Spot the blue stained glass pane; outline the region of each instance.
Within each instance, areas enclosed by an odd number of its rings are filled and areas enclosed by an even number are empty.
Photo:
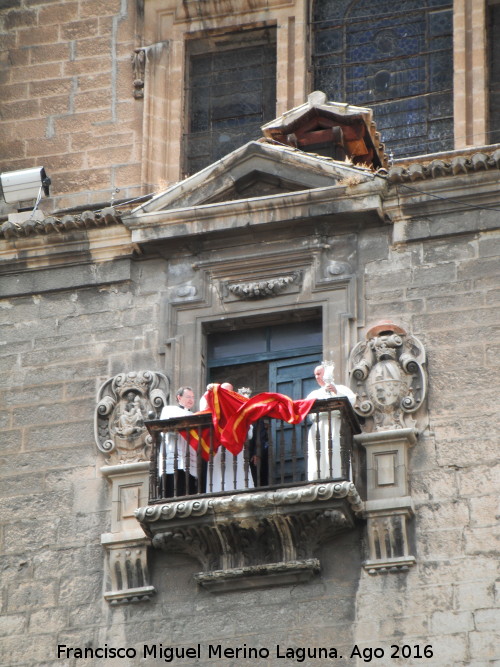
[[[341,19],[343,18],[348,7],[351,4],[352,0],[322,0],[314,4],[313,20],[315,23],[323,21],[330,21],[333,19]]]
[[[314,85],[315,89],[324,91],[329,99],[333,99],[340,102],[344,101],[341,83],[342,83],[342,70],[338,67],[333,68],[329,67],[322,68],[318,67],[315,71]]]
[[[440,120],[436,120],[429,124],[429,139],[439,139],[448,138],[450,131],[449,124],[447,119],[442,119]]]
[[[274,117],[276,101],[276,51],[275,42],[208,52],[201,55],[193,55],[190,60],[188,88],[190,116],[189,123],[189,134],[185,138],[186,172],[193,173],[247,142],[260,136],[260,125]]]
[[[451,91],[447,93],[436,94],[429,96],[429,112],[431,118],[444,117],[451,117],[453,113],[453,96]]]
[[[411,155],[433,150],[437,144],[451,148],[453,144],[452,129],[452,0],[400,0],[396,3],[392,0],[359,0],[341,4],[333,0],[316,0],[314,18],[319,23],[313,28],[327,30],[330,17],[330,29],[335,28],[336,34],[343,32],[342,47],[334,52],[326,40],[321,43],[321,51],[313,54],[315,88],[324,90],[331,99],[373,107],[378,130],[383,130],[382,140],[396,153]],[[341,58],[336,67],[325,67],[325,59],[334,56]],[[439,125],[435,125],[435,119],[439,119]],[[430,140],[431,127],[433,134]]]
[[[343,62],[340,54],[330,54],[318,57],[317,61],[320,68],[324,68],[330,65],[333,66],[342,66]]]
[[[423,4],[422,0],[398,0],[396,8],[393,1],[389,0],[378,0],[375,2],[372,0],[360,0],[352,4],[352,8],[348,13],[349,18],[375,16],[385,14],[392,15],[417,11],[421,12],[423,8]]]
[[[451,52],[444,52],[434,54],[430,62],[430,77],[429,86],[431,91],[437,91],[452,87],[453,83],[453,64]]]
[[[439,11],[441,12],[429,13],[429,32],[430,36],[450,35],[452,34],[453,16],[452,11]]]
[[[211,70],[211,60],[204,57],[193,57],[191,60],[191,77],[202,76],[206,76]]]
[[[451,48],[452,41],[451,36],[444,36],[440,37],[436,37],[429,41],[429,49],[431,52],[442,51],[451,51],[452,47]]]
[[[318,55],[339,51],[343,47],[342,36],[342,32],[339,28],[335,30],[323,31],[317,33],[315,43],[315,50]]]

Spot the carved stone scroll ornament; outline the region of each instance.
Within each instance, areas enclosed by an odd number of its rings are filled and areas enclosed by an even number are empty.
[[[120,373],[105,382],[99,389],[95,414],[95,438],[98,449],[108,455],[107,463],[129,463],[149,460],[152,439],[144,425],[144,419],[157,419],[163,407],[167,402],[169,387],[168,379],[163,374],[151,371]]]
[[[423,345],[417,338],[391,322],[381,322],[370,329],[366,335],[366,340],[357,344],[352,351],[350,359],[351,387],[359,397],[354,410],[364,418],[371,418],[375,432],[414,427],[416,422],[412,415],[417,412],[422,405],[426,396],[426,357]]]
[[[295,272],[289,275],[280,276],[262,280],[243,283],[232,283],[228,285],[228,290],[237,297],[243,299],[252,299],[265,298],[275,296],[286,290],[288,286],[298,281],[301,273]]]
[[[144,82],[145,74],[146,54],[146,50],[143,48],[136,48],[131,57],[134,80],[134,97],[139,99],[144,97]]]

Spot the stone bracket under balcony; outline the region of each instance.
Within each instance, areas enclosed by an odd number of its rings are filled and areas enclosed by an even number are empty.
[[[135,515],[147,535],[151,538],[153,547],[176,553],[183,553],[197,559],[203,569],[195,575],[195,582],[211,591],[216,592],[304,582],[317,574],[321,567],[316,555],[322,544],[339,534],[354,527],[357,515],[362,515],[364,504],[352,481],[310,483],[302,486],[237,493],[230,495],[206,496],[179,501],[173,500],[136,509]]]

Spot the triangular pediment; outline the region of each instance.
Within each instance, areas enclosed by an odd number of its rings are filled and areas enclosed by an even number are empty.
[[[354,177],[358,183],[372,179],[369,170],[353,166],[349,164],[264,140],[250,142],[197,173],[170,187],[133,211],[134,215],[241,200],[260,198],[272,195],[285,195],[293,192],[304,191],[344,184]]]

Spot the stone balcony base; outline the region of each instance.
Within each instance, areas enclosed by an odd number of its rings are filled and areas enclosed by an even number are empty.
[[[320,565],[315,556],[321,545],[338,534],[354,528],[356,515],[362,515],[364,505],[353,483],[348,481],[308,483],[300,486],[236,493],[230,495],[206,496],[181,501],[175,500],[139,508],[136,512],[136,517],[155,547],[174,553],[184,553],[197,559],[204,570],[194,577],[199,585],[216,592],[307,581],[319,571]]]

